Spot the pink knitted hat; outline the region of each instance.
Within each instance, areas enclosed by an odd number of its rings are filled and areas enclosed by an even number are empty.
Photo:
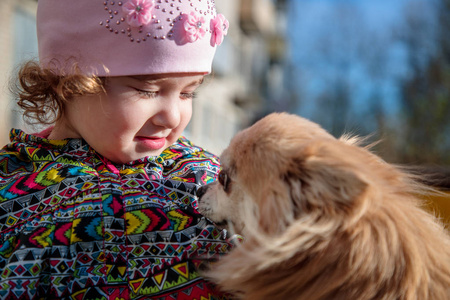
[[[61,74],[71,73],[75,62],[84,74],[103,76],[117,76],[191,72],[209,74],[216,47],[223,42],[223,38],[227,33],[229,24],[223,15],[216,13],[215,0],[44,0],[38,0],[37,27],[40,63],[43,67],[52,69]]]

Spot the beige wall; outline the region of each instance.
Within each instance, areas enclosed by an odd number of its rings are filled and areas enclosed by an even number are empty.
[[[12,22],[13,14],[13,5],[15,0],[2,0],[0,4],[0,79],[0,145],[6,144],[7,140],[10,124],[10,116],[8,107],[11,101],[7,86],[10,73],[13,67],[13,53],[12,44],[13,20]]]
[[[9,132],[12,126],[16,127],[25,128],[12,96],[9,91],[9,84],[17,70],[19,57],[23,57],[24,59],[35,58],[35,51],[33,50],[33,55],[25,55],[32,49],[36,48],[35,42],[30,40],[31,45],[22,49],[15,49],[15,41],[18,37],[16,35],[20,34],[14,26],[18,11],[29,16],[31,24],[36,12],[37,0],[0,0],[0,144],[3,145],[9,141]],[[29,32],[30,35],[36,34],[33,32]]]

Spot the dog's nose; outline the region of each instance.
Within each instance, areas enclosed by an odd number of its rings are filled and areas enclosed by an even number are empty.
[[[199,199],[199,201],[201,197],[205,194],[209,187],[208,185],[203,185],[205,186],[201,186],[197,191],[197,195]]]

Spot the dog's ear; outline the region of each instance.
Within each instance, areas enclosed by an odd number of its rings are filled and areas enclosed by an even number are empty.
[[[287,190],[285,185],[280,182],[275,182],[260,195],[258,208],[259,218],[259,224],[257,224],[258,228],[262,230],[265,233],[272,235],[285,231],[286,227],[294,221],[295,217],[295,210],[293,206],[293,203],[290,199],[290,191]]]
[[[291,194],[296,215],[301,213],[319,209],[324,213],[338,213],[338,211],[349,213],[359,207],[368,188],[368,184],[364,178],[363,173],[357,168],[364,168],[364,166],[356,166],[352,164],[350,160],[346,160],[344,153],[337,149],[327,143],[320,143],[311,147],[305,148],[301,157],[296,166],[297,169],[286,176],[286,180],[290,186]]]

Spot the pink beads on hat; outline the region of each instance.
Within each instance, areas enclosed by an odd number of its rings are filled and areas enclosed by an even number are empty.
[[[209,73],[216,48],[223,40],[229,25],[224,16],[216,13],[214,0],[129,0],[115,1],[93,0],[39,0],[37,24],[40,63],[45,67],[54,69],[62,74],[70,73],[74,62],[85,74],[95,74],[101,76],[116,76],[173,73]]]

